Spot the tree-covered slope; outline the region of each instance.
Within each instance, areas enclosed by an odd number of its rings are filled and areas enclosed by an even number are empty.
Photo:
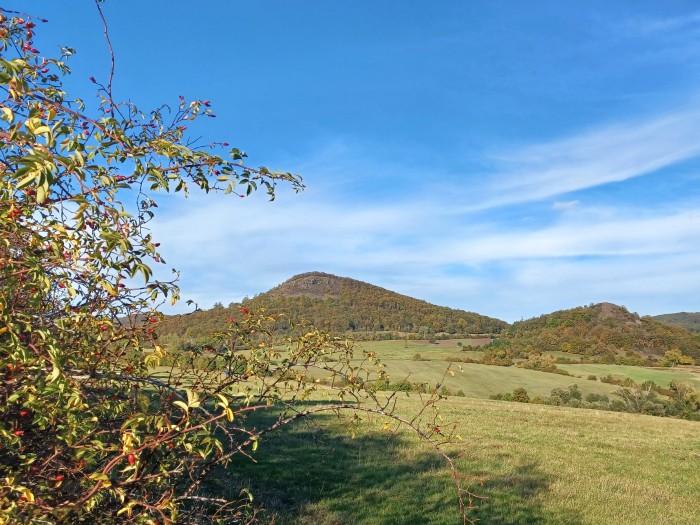
[[[678,313],[665,314],[654,316],[653,319],[666,323],[680,326],[692,332],[700,333],[700,312],[688,313],[690,312],[680,312]]]
[[[560,311],[515,323],[499,339],[497,344],[508,348],[513,353],[520,356],[543,351],[562,351],[580,354],[592,359],[604,362],[629,362],[630,365],[661,361],[669,352],[700,359],[700,339],[683,328],[664,323],[650,317],[641,317],[609,302],[593,305]]]
[[[240,309],[245,308],[253,311],[262,309],[271,314],[285,313],[279,324],[280,329],[306,321],[319,328],[335,333],[360,332],[407,332],[427,334],[436,333],[482,334],[502,332],[508,325],[504,321],[461,310],[438,306],[353,279],[317,272],[311,272],[295,276],[278,286],[239,305],[231,305],[227,308],[221,307],[166,319],[161,325],[160,332],[164,334],[174,333],[180,336],[197,337],[205,336],[225,326],[229,318],[240,317]]]

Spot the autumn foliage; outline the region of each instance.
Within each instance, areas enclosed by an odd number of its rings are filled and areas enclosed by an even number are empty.
[[[88,104],[65,93],[61,80],[71,72],[66,61],[74,51],[65,47],[60,57],[49,57],[33,46],[34,33],[44,21],[22,14],[0,10],[0,368],[0,523],[239,523],[249,518],[245,486],[233,498],[201,493],[202,482],[235,457],[251,455],[266,434],[315,412],[377,413],[404,423],[437,447],[451,438],[445,425],[438,437],[433,413],[425,409],[424,418],[403,420],[393,412],[392,398],[377,398],[370,386],[384,375],[372,353],[356,356],[350,344],[310,328],[300,336],[283,342],[272,339],[275,319],[252,311],[239,312],[218,335],[216,352],[204,352],[174,363],[158,340],[159,304],[180,299],[174,273],[171,281],[155,280],[152,267],[165,262],[147,226],[156,213],[158,195],[165,192],[218,191],[244,197],[263,187],[272,198],[277,182],[301,189],[299,177],[243,165],[245,154],[221,141],[195,147],[187,139],[187,126],[195,119],[212,116],[209,101],[183,99],[145,113],[131,103],[119,103],[112,98],[111,83],[91,78],[98,95],[97,104]],[[271,411],[275,416],[263,429],[249,426],[248,415],[259,411]],[[318,385],[313,372],[339,378],[331,387]],[[303,404],[310,396],[324,394],[329,400],[324,404]]]

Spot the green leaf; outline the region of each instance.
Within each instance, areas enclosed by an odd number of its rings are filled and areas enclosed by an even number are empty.
[[[21,189],[27,186],[33,182],[37,177],[37,176],[36,172],[32,172],[31,174],[27,176],[18,183],[16,187],[17,189]]]

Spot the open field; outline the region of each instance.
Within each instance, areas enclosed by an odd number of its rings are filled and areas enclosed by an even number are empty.
[[[487,396],[524,386],[531,395],[548,396],[551,390],[577,383],[584,394],[591,392],[613,394],[620,387],[586,379],[588,375],[630,377],[638,382],[650,379],[665,387],[673,379],[697,381],[697,369],[651,369],[611,365],[558,365],[579,377],[566,376],[514,367],[500,367],[469,363],[451,363],[455,376],[444,376],[448,358],[469,355],[457,346],[395,341],[362,343],[363,348],[375,351],[385,364],[392,383],[402,379],[434,385],[439,381],[455,392],[461,389],[467,397],[451,397],[441,402],[442,426],[446,431],[453,423],[464,441],[448,446],[471,490],[485,498],[471,515],[485,524],[508,525],[631,525],[651,523],[680,524],[700,523],[697,501],[700,486],[700,422],[610,412],[486,400]],[[322,416],[266,437],[254,454],[257,464],[240,457],[206,489],[235,498],[234,487],[249,486],[255,495],[255,504],[264,508],[263,521],[281,525],[459,524],[455,487],[442,457],[407,431],[395,433],[383,429],[383,421],[376,417],[355,428],[357,435],[352,439],[349,424],[332,416]],[[418,394],[399,394],[399,412],[405,415],[417,412],[421,402]],[[263,429],[270,414],[256,414],[251,419]],[[321,391],[306,403],[317,403],[322,397]],[[417,352],[426,360],[413,359]]]
[[[480,359],[483,353],[476,351],[461,351],[455,340],[439,341],[444,344],[430,344],[424,341],[418,342],[390,341],[364,342],[360,344],[362,348],[375,351],[386,366],[386,370],[392,382],[397,382],[404,379],[414,382],[426,382],[432,387],[438,382],[456,392],[460,390],[468,397],[487,398],[495,394],[509,392],[519,387],[525,388],[531,396],[549,396],[553,388],[565,388],[576,383],[584,394],[595,393],[610,395],[619,390],[618,386],[587,380],[588,371],[570,372],[583,377],[573,377],[521,368],[515,366],[505,367],[456,362],[451,365],[455,375],[442,377],[449,364],[446,358],[465,358]],[[424,361],[418,361],[413,358],[418,353]],[[560,369],[569,366],[577,367],[584,365],[559,365]]]
[[[691,383],[696,389],[700,389],[700,369],[696,367],[658,368],[648,368],[620,365],[590,364],[578,364],[566,365],[562,364],[557,367],[565,370],[574,375],[586,377],[590,374],[596,375],[599,378],[607,375],[611,375],[618,378],[630,378],[638,383],[650,380],[655,382],[659,386],[667,387],[671,381],[685,381]]]
[[[619,386],[573,377],[515,367],[503,367],[470,363],[452,363],[452,369],[456,375],[442,377],[449,363],[445,361],[390,360],[385,362],[387,371],[393,382],[406,378],[413,382],[426,382],[432,387],[438,382],[454,391],[462,390],[467,397],[487,398],[495,394],[509,392],[519,387],[525,388],[531,396],[536,395],[543,397],[549,396],[553,388],[566,388],[570,385],[577,384],[584,395],[591,393],[611,394],[619,390]]]
[[[369,341],[357,343],[358,346],[367,350],[375,351],[380,358],[384,360],[391,359],[411,359],[417,352],[425,357],[433,359],[444,359],[449,356],[464,357],[470,357],[474,359],[480,359],[484,352],[475,350],[462,351],[458,343],[460,342],[465,346],[470,345],[474,347],[479,346],[491,340],[487,339],[454,339],[452,340],[438,340],[434,343],[430,343],[425,340],[410,340],[406,341],[400,340],[374,341]]]
[[[632,525],[656,523],[685,525],[700,522],[697,499],[700,488],[700,423],[681,420],[596,411],[458,398],[451,398],[441,404],[445,421],[456,421],[464,442],[451,447],[452,455],[461,455],[457,463],[473,490],[486,498],[471,516],[488,525]],[[321,426],[297,426],[263,442],[256,453],[257,465],[246,461],[232,465],[228,475],[251,482],[258,504],[264,505],[280,524],[403,524],[408,523],[459,524],[454,487],[439,455],[407,433],[393,434],[381,431],[381,421],[375,420],[352,440],[343,424],[328,416]],[[418,406],[417,396],[402,397],[401,411],[408,414]],[[220,479],[220,488],[226,489],[226,478]]]
[[[692,384],[696,389],[700,389],[700,367],[652,368],[618,365],[592,364],[558,364],[557,367],[570,373],[570,376],[542,372],[510,366],[506,367],[457,362],[452,365],[455,375],[446,377],[442,384],[455,391],[462,390],[467,397],[487,398],[492,395],[511,391],[519,387],[525,388],[531,396],[548,396],[553,388],[564,388],[576,383],[584,394],[593,393],[610,395],[619,390],[619,386],[599,382],[600,377],[610,375],[622,379],[629,378],[638,383],[650,380],[660,386],[667,387],[671,381],[686,381]],[[484,353],[479,351],[461,351],[456,340],[438,341],[436,345],[424,341],[396,341],[359,342],[362,348],[375,351],[377,355],[386,365],[386,369],[392,382],[397,382],[404,379],[414,382],[426,382],[432,386],[441,379],[449,363],[448,358],[463,358],[480,359]],[[547,352],[556,357],[566,357],[573,360],[579,360],[580,356],[559,352]],[[590,375],[595,375],[599,381],[587,380]],[[417,353],[422,360],[415,360]],[[469,340],[460,340],[466,345]]]

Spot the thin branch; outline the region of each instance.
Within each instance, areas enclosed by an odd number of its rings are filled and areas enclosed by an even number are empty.
[[[95,0],[95,4],[103,24],[104,30],[104,34],[110,54],[111,63],[110,72],[107,88],[107,92],[110,103],[110,113],[113,118],[114,114],[114,108],[112,90],[112,85],[115,68],[115,55],[109,35],[107,22],[100,5],[100,0]]]

